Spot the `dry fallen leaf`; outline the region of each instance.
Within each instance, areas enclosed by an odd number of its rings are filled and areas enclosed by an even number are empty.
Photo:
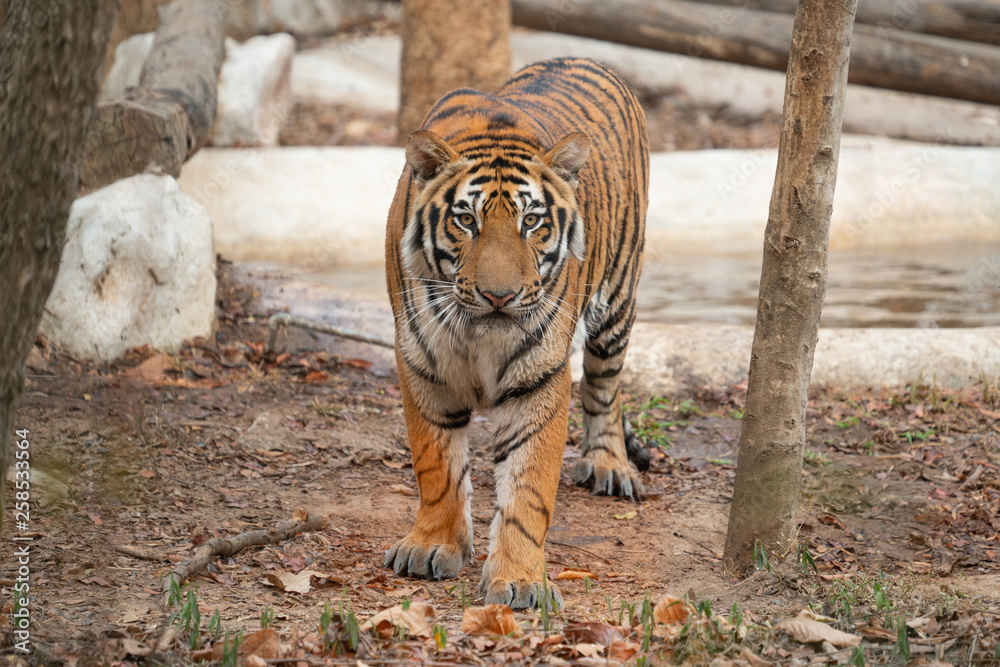
[[[806,618],[794,618],[782,622],[776,625],[775,629],[784,631],[797,641],[804,643],[819,643],[825,641],[838,648],[857,646],[862,640],[861,636],[840,631],[823,623]]]
[[[309,592],[314,584],[324,579],[343,584],[343,579],[334,575],[311,570],[303,570],[297,573],[282,571],[265,573],[265,580],[283,591],[304,594]]]
[[[668,624],[681,623],[685,621],[689,614],[688,606],[682,599],[669,595],[664,595],[657,603],[653,611],[653,617],[656,624]]]
[[[576,644],[595,644],[604,647],[608,646],[617,640],[624,640],[626,634],[618,628],[604,623],[594,622],[587,622],[570,625],[564,629],[563,634],[566,642]]]
[[[469,607],[464,612],[460,628],[461,632],[472,634],[503,635],[509,635],[515,637],[521,637],[523,633],[518,625],[510,607],[502,604],[493,604],[488,606],[478,607]]]
[[[163,379],[167,371],[173,368],[172,360],[166,355],[162,354],[156,354],[137,366],[125,372],[125,376],[150,380]]]
[[[588,578],[596,580],[598,579],[597,575],[589,571],[575,570],[564,570],[554,577],[557,580],[572,580]]]
[[[410,602],[409,609],[405,610],[399,604],[379,612],[360,627],[364,631],[374,628],[382,638],[392,637],[396,626],[403,626],[411,636],[431,637],[431,627],[429,620],[434,618],[435,612],[432,606],[426,602]]]
[[[279,644],[275,631],[270,629],[263,629],[244,637],[238,648],[238,655],[248,658],[254,656],[263,659],[272,659],[279,658]],[[210,649],[205,649],[191,653],[191,658],[196,661],[208,660],[221,661],[224,653],[225,641],[216,641]],[[252,664],[247,659],[246,664]]]
[[[629,520],[637,516],[637,512],[635,510],[622,514],[615,514],[613,518],[620,520]]]
[[[405,496],[417,496],[416,491],[410,487],[404,484],[393,484],[390,488],[395,492]]]
[[[750,667],[768,667],[771,663],[761,658],[751,651],[748,647],[744,646],[741,651],[739,657],[742,660],[746,661]]]
[[[596,657],[603,651],[603,647],[594,643],[583,642],[572,645],[572,649],[585,658],[591,658]]]

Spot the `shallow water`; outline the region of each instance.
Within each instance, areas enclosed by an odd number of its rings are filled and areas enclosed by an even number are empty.
[[[953,244],[875,252],[830,252],[828,286],[821,325],[827,327],[963,327],[1000,326],[1000,242],[992,244]],[[647,262],[639,290],[639,321],[684,324],[712,323],[753,325],[756,311],[761,259],[760,254],[701,256],[659,254],[657,260]],[[301,285],[311,285],[387,304],[382,269],[354,267],[307,274],[295,272]],[[297,309],[296,302],[311,301],[307,290],[286,295],[286,302],[294,313]]]
[[[827,327],[970,327],[1000,325],[1000,243],[975,246],[960,244],[895,250],[891,252],[830,252],[827,290],[821,325]],[[760,254],[752,255],[698,257],[678,255],[646,265],[639,292],[639,320],[668,323],[700,323],[753,324],[756,312],[761,262]]]

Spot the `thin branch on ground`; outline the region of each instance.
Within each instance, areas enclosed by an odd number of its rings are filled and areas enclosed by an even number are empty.
[[[326,525],[326,518],[309,514],[300,510],[295,510],[292,520],[281,523],[273,530],[258,530],[245,532],[232,537],[224,537],[211,539],[200,546],[192,558],[179,564],[162,582],[162,606],[167,607],[170,597],[170,592],[175,582],[178,587],[189,578],[201,570],[214,558],[226,558],[248,547],[277,543],[288,539],[300,532],[309,532],[323,529]]]

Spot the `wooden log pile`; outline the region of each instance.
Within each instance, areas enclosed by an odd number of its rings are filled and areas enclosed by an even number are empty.
[[[129,91],[124,99],[113,100],[99,106],[89,137],[81,168],[81,193],[89,192],[120,179],[141,173],[157,173],[178,176],[182,163],[205,143],[215,118],[217,103],[217,83],[224,56],[224,20],[215,3],[198,0],[177,0],[162,9],[151,52],[144,65],[139,86]]]
[[[992,0],[860,0],[855,24],[864,24],[941,36],[993,45],[1000,45],[1000,3]],[[734,6],[746,9],[789,14],[794,14],[799,0],[694,0],[710,4]]]
[[[723,7],[683,0],[512,0],[513,23],[540,30],[548,30],[681,54],[785,71],[787,66],[793,19],[790,14],[737,7]],[[1000,104],[1000,47],[876,25],[856,25],[851,43],[850,82],[859,84],[996,105]],[[983,17],[977,28],[967,27],[967,34],[989,34],[990,26],[997,27],[985,8],[976,15],[971,9],[966,14]],[[746,0],[769,8],[790,10],[795,0]],[[952,6],[1000,4],[949,0]],[[911,14],[912,26],[920,23]]]

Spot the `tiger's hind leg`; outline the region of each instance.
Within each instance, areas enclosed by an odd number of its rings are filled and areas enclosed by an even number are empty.
[[[584,377],[580,384],[581,402],[584,415],[584,435],[582,443],[582,456],[575,467],[574,478],[577,485],[590,488],[595,495],[611,495],[637,499],[644,495],[644,488],[630,459],[642,469],[648,469],[649,456],[642,444],[632,432],[622,413],[620,395],[620,375],[635,314],[635,304],[634,299],[613,313],[598,331],[588,337],[584,355]]]
[[[386,554],[383,567],[392,568],[397,574],[429,579],[454,578],[473,557],[471,510],[472,488],[468,455],[467,430],[471,415],[471,409],[443,410],[426,405],[419,406],[414,402],[410,382],[423,382],[418,378],[408,380],[400,373],[405,418],[419,494],[419,506],[413,528],[407,536],[393,545]]]

